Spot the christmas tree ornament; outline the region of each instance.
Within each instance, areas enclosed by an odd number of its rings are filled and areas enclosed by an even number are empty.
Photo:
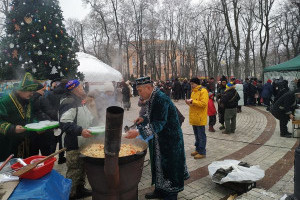
[[[58,69],[61,69],[60,65],[59,67],[58,65]]]
[[[28,24],[31,24],[32,22],[32,17],[24,17],[24,21]]]
[[[56,46],[52,46],[55,48],[56,48]]]
[[[26,5],[25,1],[24,3],[23,1],[23,5]]]
[[[38,22],[41,22],[41,20],[38,20]]]
[[[25,64],[27,65],[28,63],[26,60]]]
[[[53,58],[51,59],[54,61],[57,59]]]
[[[32,59],[31,61],[30,59],[29,63],[33,63]]]
[[[61,34],[63,34],[63,30],[60,30]]]
[[[31,52],[28,52],[29,57],[31,54]]]
[[[12,43],[10,43],[9,46],[10,48],[14,48],[14,44]]]
[[[12,66],[12,63],[9,63],[9,66]]]
[[[21,68],[24,69],[24,64],[23,65],[22,63]]]
[[[20,26],[17,24],[13,25],[15,26],[15,30],[18,31],[20,31]]]
[[[43,63],[46,65],[49,63],[45,62]]]
[[[62,72],[60,72],[60,76],[63,77],[64,76]]]
[[[40,49],[38,52],[38,55],[42,55],[42,51]]]
[[[9,62],[7,61],[6,60],[5,65],[8,65]]]
[[[55,35],[56,38],[58,38],[58,35]]]
[[[47,40],[50,40],[48,37]]]
[[[55,66],[53,66],[51,72],[51,74],[55,74],[58,73],[58,72]]]
[[[16,19],[13,19],[12,22],[15,23],[16,21]]]
[[[19,58],[19,61],[22,61],[23,60],[21,55]]]
[[[36,73],[37,69],[36,71],[36,68],[32,68],[32,72],[35,73]]]
[[[68,69],[69,68],[65,68],[66,72]]]
[[[49,49],[48,45],[46,48],[47,49]]]
[[[13,50],[12,54],[12,58],[18,58],[18,52],[15,48],[15,50]]]
[[[36,45],[33,45],[33,48],[36,48]]]
[[[24,24],[24,22],[21,22],[22,27]]]
[[[48,30],[47,29],[45,25],[44,27],[44,31]]]
[[[56,27],[59,27],[59,24],[56,24]]]
[[[8,37],[11,37],[13,35],[9,34],[8,33]]]
[[[51,21],[47,22],[50,24],[53,22]]]
[[[21,46],[17,45],[15,46],[18,48]]]
[[[37,33],[39,33],[38,29],[36,32]]]
[[[32,37],[35,37],[35,34],[31,34]]]
[[[60,55],[60,59],[61,58],[64,56]]]
[[[44,43],[43,39],[39,39],[39,43],[43,44]]]

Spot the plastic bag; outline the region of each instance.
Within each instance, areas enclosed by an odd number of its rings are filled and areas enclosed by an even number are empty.
[[[19,180],[19,177],[15,176],[12,176],[8,174],[0,174],[0,183],[8,182],[11,181],[15,181]]]
[[[47,200],[55,200],[53,199],[62,200],[68,200],[71,188],[72,181],[69,179],[64,178],[64,177],[54,170],[53,169],[50,173],[39,179],[34,180],[26,179],[21,179],[20,183],[19,184],[11,195],[9,199],[10,200],[36,200],[40,199]]]
[[[238,165],[241,161],[235,160],[225,160],[223,161],[217,161],[213,162],[208,166],[209,174],[212,177],[218,169],[222,168],[225,169],[232,167],[234,169],[229,173],[228,173],[226,177],[222,178],[219,182],[216,182],[220,184],[227,182],[255,182],[263,178],[265,174],[263,170],[257,165],[248,167],[245,167]]]

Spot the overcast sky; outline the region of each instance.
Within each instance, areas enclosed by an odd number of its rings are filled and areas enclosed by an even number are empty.
[[[60,2],[61,10],[63,11],[63,15],[65,19],[65,20],[69,18],[76,18],[80,20],[81,20],[88,14],[89,10],[89,8],[86,8],[83,4],[81,0],[59,0]]]

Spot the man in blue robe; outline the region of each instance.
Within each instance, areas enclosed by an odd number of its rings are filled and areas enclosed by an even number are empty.
[[[126,137],[129,138],[134,138],[140,135],[145,139],[149,137],[153,137],[153,139],[149,141],[149,148],[151,160],[152,184],[155,184],[155,188],[154,192],[145,195],[146,199],[162,198],[165,200],[177,200],[178,193],[184,189],[184,180],[189,179],[189,174],[186,165],[183,136],[176,108],[169,97],[162,92],[156,87],[154,87],[152,82],[149,77],[143,78],[145,77],[136,80],[137,89],[139,94],[142,99],[147,100],[145,115],[135,120],[138,125],[138,129],[128,131]]]

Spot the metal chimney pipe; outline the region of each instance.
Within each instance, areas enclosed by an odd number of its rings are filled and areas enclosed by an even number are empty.
[[[111,107],[107,108],[106,113],[105,139],[104,152],[105,152],[104,169],[105,177],[109,187],[109,191],[112,195],[107,198],[107,200],[119,200],[119,192],[120,180],[119,165],[118,160],[121,142],[122,129],[123,121],[124,109],[116,106]]]

